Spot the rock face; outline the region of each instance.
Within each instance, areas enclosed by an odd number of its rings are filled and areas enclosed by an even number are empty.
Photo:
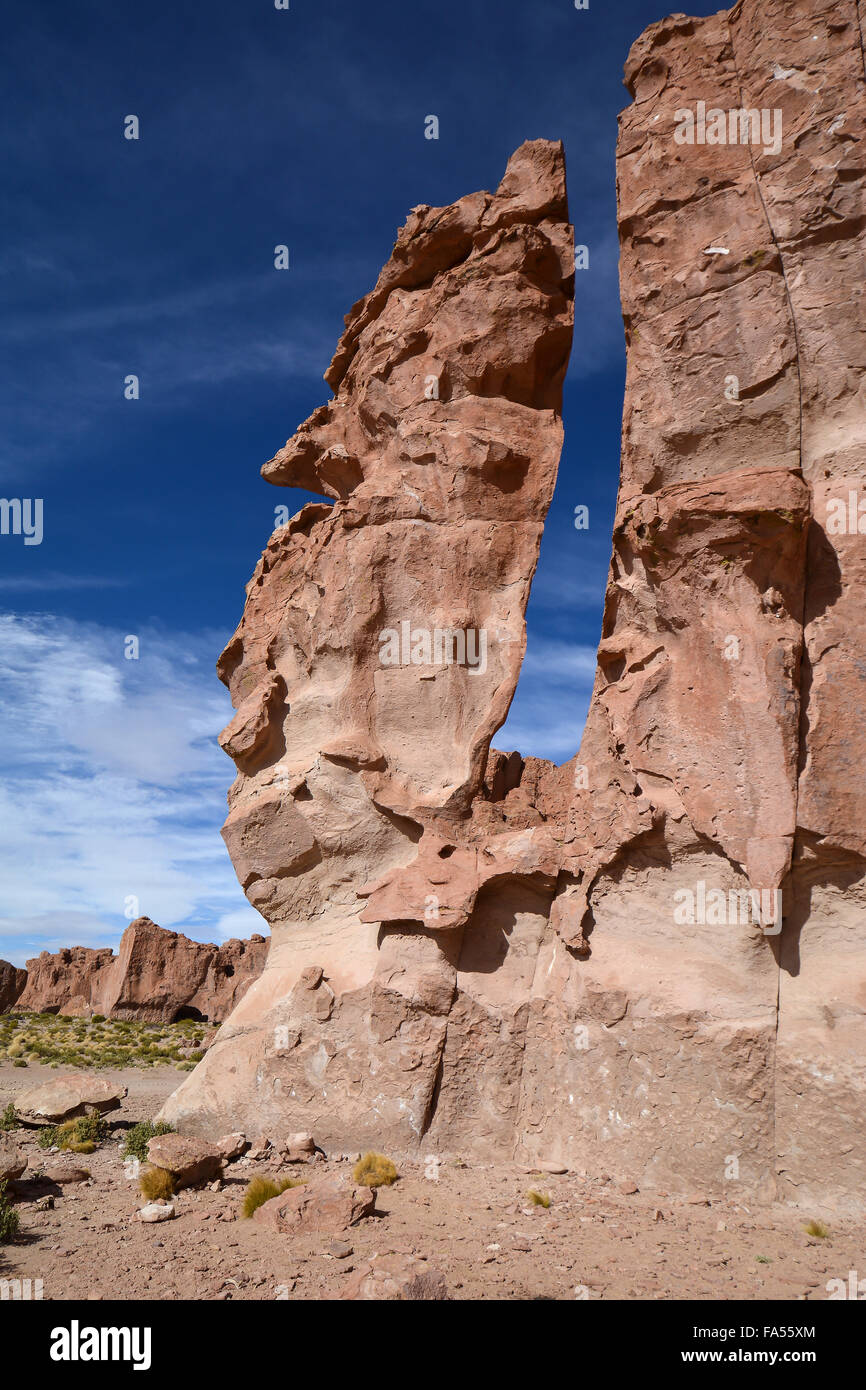
[[[567,350],[571,265],[561,150],[538,140],[515,153],[498,193],[413,212],[373,293],[354,307],[327,378],[336,393],[263,470],[271,481],[327,493],[274,534],[249,586],[243,621],[219,664],[238,712],[222,739],[238,768],[224,834],[246,893],[273,928],[269,965],[163,1113],[186,1129],[308,1128],[327,1149],[376,1147],[553,1162],[662,1188],[859,1209],[864,1189],[866,942],[861,710],[866,700],[866,633],[861,593],[866,515],[866,399],[863,386],[864,64],[854,0],[745,0],[729,13],[650,26],[629,54],[617,157],[622,293],[628,352],[621,479],[594,697],[579,754],[563,767],[488,749],[513,693],[523,649],[523,614],[560,445],[559,395]],[[486,634],[485,661],[436,662],[434,628]]]
[[[8,962],[0,959],[0,1013],[11,1010],[15,1005],[27,982],[27,974],[26,970],[15,967]]]
[[[27,984],[15,1006],[23,1011],[77,1014],[100,1013],[107,1017],[155,1022],[172,1022],[182,1018],[200,1018],[219,1023],[227,1017],[264,966],[267,950],[266,938],[255,934],[249,942],[233,939],[220,946],[199,943],[160,927],[145,917],[132,922],[122,936],[117,957],[110,949],[69,948],[28,961]]]

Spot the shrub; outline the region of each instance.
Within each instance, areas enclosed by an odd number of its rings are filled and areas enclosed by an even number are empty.
[[[95,1145],[101,1143],[109,1137],[110,1129],[108,1123],[100,1113],[96,1112],[78,1118],[74,1123],[77,1142],[91,1142]]]
[[[10,1131],[19,1128],[19,1123],[17,1119],[14,1104],[10,1102],[6,1107],[0,1116],[0,1131]]]
[[[150,1201],[170,1198],[175,1192],[175,1179],[173,1174],[167,1170],[152,1165],[142,1171],[139,1178],[139,1184],[142,1195]]]
[[[164,1122],[159,1122],[155,1124],[150,1121],[142,1121],[132,1127],[127,1134],[122,1157],[134,1157],[145,1163],[147,1159],[147,1144],[151,1138],[174,1132],[173,1126]]]
[[[816,1220],[810,1220],[804,1227],[805,1233],[818,1239],[825,1239],[829,1237],[830,1233],[829,1229],[823,1222]]]
[[[251,1218],[256,1210],[266,1202],[279,1195],[291,1188],[304,1185],[304,1180],[287,1178],[278,1182],[266,1177],[259,1176],[252,1179],[247,1186],[242,1207],[242,1218]]]
[[[18,1068],[25,1068],[28,1066],[28,1062],[22,1058],[16,1057],[13,1063],[13,1067]]]
[[[549,1208],[551,1204],[550,1196],[535,1189],[530,1189],[527,1194],[527,1198],[531,1205],[539,1206],[545,1209]]]
[[[368,1152],[358,1161],[353,1171],[354,1180],[360,1184],[373,1188],[383,1185],[391,1185],[398,1179],[398,1173],[396,1167],[392,1161],[384,1155],[373,1152]]]
[[[19,1217],[7,1195],[5,1181],[0,1183],[0,1243],[10,1242],[17,1234],[19,1227]]]

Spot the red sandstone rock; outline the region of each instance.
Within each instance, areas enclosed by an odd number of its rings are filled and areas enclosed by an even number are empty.
[[[0,1131],[0,1182],[15,1181],[23,1174],[27,1166],[27,1157],[19,1148],[12,1135]]]
[[[268,966],[164,1113],[192,1128],[305,1125],[327,1149],[370,1146],[549,1160],[585,1170],[634,1172],[639,1187],[860,1207],[866,1163],[858,1145],[866,1083],[863,1044],[866,979],[863,739],[866,468],[863,390],[864,66],[854,0],[745,0],[729,13],[653,24],[631,49],[617,155],[622,297],[628,350],[621,478],[595,690],[579,754],[563,768],[488,748],[512,697],[523,649],[523,614],[559,450],[559,393],[568,341],[570,257],[561,151],[533,141],[514,155],[499,191],[413,212],[373,292],[354,306],[327,378],[336,393],[264,468],[266,478],[328,494],[275,533],[248,588],[244,619],[219,663],[238,712],[223,741],[239,767],[224,835],[245,891],[273,927]],[[700,106],[769,114],[764,143],[682,143],[683,117]],[[433,629],[486,632],[485,669],[436,662]]]
[[[217,1147],[212,1147],[195,1138],[174,1133],[152,1137],[148,1142],[147,1153],[149,1162],[156,1167],[164,1169],[173,1174],[178,1188],[200,1185],[218,1177],[222,1173],[223,1155]]]
[[[14,967],[8,962],[0,959],[0,1013],[9,1011],[15,1006],[27,983],[27,974],[26,970]]]
[[[17,1097],[15,1103],[16,1114],[27,1123],[49,1125],[93,1113],[108,1114],[121,1107],[121,1103],[128,1089],[102,1076],[84,1073],[70,1073],[56,1078]]]
[[[347,1229],[374,1211],[376,1204],[376,1192],[366,1187],[352,1185],[337,1180],[312,1182],[290,1189],[266,1202],[255,1211],[253,1219],[263,1225],[282,1233],[292,1234],[299,1231],[338,1233]]]
[[[219,1022],[228,1015],[263,968],[268,946],[263,936],[255,935],[247,942],[233,939],[220,946],[195,942],[181,934],[162,929],[145,917],[132,922],[122,936],[117,957],[109,949],[67,948],[53,955],[46,952],[28,963],[28,982],[16,1005],[21,1011],[58,1012],[78,1016],[101,1012],[105,1017],[134,1018],[149,1022],[171,1022],[188,1016]]]

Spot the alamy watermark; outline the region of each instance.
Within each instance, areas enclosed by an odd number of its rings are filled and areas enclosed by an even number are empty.
[[[735,889],[725,890],[707,887],[705,880],[699,880],[693,888],[676,889],[673,895],[676,904],[673,915],[678,925],[759,925],[766,936],[780,935],[782,928],[782,889]]]
[[[0,535],[24,536],[24,546],[39,546],[43,539],[43,499],[39,498],[34,499],[0,498]]]
[[[700,145],[762,145],[765,153],[780,154],[782,146],[782,109],[748,109],[738,108],[727,111],[720,108],[707,108],[705,101],[698,101],[696,109],[680,108],[675,111],[676,128],[673,136],[677,144]]]
[[[466,668],[470,674],[483,674],[487,668],[487,633],[485,629],[413,628],[409,620],[400,623],[400,628],[386,628],[379,633],[379,661],[384,666],[405,666],[458,665]]]

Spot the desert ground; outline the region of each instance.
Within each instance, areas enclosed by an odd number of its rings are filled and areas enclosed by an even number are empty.
[[[862,1225],[835,1218],[823,1239],[805,1233],[809,1213],[782,1206],[753,1210],[732,1200],[707,1202],[698,1192],[689,1201],[623,1190],[608,1176],[538,1173],[516,1164],[396,1159],[400,1180],[378,1190],[377,1212],[347,1231],[289,1236],[265,1229],[239,1211],[247,1184],[256,1175],[314,1178],[351,1174],[354,1157],[339,1155],[301,1165],[245,1157],[227,1165],[221,1183],[177,1194],[175,1219],[146,1226],[135,1215],[144,1202],[121,1152],[128,1127],[153,1116],[181,1078],[173,1065],[98,1072],[129,1089],[121,1109],[108,1116],[111,1135],[95,1152],[82,1157],[42,1150],[33,1129],[18,1129],[14,1137],[30,1162],[15,1198],[21,1230],[13,1242],[0,1245],[0,1279],[42,1280],[42,1299],[253,1300],[339,1298],[362,1263],[395,1252],[423,1257],[443,1276],[450,1298],[476,1300],[754,1299],[825,1300],[828,1281],[865,1266]],[[24,1091],[59,1076],[57,1069],[35,1064],[21,1070],[5,1059],[0,1064],[0,1113]],[[34,1173],[65,1168],[82,1168],[90,1177],[74,1183],[40,1183]],[[550,1199],[550,1206],[531,1205],[526,1194],[533,1189]],[[35,1203],[50,1192],[54,1205]]]

